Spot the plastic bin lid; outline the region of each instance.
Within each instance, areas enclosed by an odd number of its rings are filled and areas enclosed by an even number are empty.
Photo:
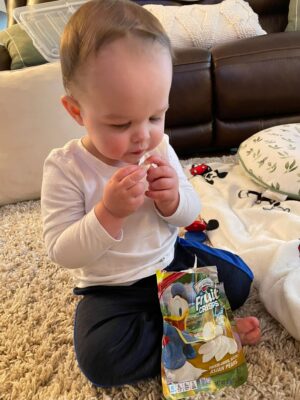
[[[60,39],[64,28],[69,19],[78,8],[88,0],[59,0],[38,4],[15,8],[13,12],[15,19],[31,38],[34,45],[46,60],[50,62],[54,62],[59,60],[59,53]]]

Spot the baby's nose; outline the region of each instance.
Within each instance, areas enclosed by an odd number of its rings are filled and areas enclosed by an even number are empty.
[[[138,128],[137,129],[133,135],[133,140],[135,143],[139,143],[139,142],[143,143],[145,141],[149,138],[149,131],[147,127],[142,127],[142,126]]]

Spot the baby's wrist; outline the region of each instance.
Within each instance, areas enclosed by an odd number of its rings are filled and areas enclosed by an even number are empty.
[[[112,236],[116,238],[119,238],[121,234],[122,229],[125,218],[114,215],[105,205],[104,202],[101,201],[95,206],[94,211],[96,216],[99,222],[108,233]]]
[[[173,215],[176,211],[179,205],[179,192],[176,198],[176,196],[175,196],[172,201],[168,200],[160,201],[161,202],[157,201],[155,203],[156,207],[161,214],[162,215],[165,217],[169,217]]]
[[[124,218],[124,217],[119,215],[115,212],[107,205],[106,205],[104,201],[102,200],[99,204],[100,209],[102,205],[102,207],[105,213],[106,213],[111,217],[117,220],[123,220]]]

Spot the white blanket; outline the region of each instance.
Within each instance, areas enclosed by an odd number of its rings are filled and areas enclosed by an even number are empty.
[[[186,170],[194,187],[199,194],[202,202],[201,216],[204,220],[217,219],[219,223],[219,228],[208,233],[209,238],[213,246],[231,251],[237,254],[247,263],[254,273],[254,283],[258,288],[261,299],[269,313],[280,322],[293,337],[300,340],[300,254],[299,250],[300,226],[300,202],[293,200],[278,201],[262,197],[263,189],[244,174],[242,169],[235,161],[225,163],[215,162],[206,163],[212,168],[211,172],[201,176],[190,176],[188,166]],[[220,177],[220,172],[228,172],[225,177]]]

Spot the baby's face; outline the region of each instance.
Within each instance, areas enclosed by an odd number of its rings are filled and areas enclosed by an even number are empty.
[[[136,164],[145,153],[155,148],[162,139],[164,131],[165,113],[168,108],[168,100],[172,77],[172,63],[170,53],[158,43],[147,42],[132,37],[119,39],[105,46],[96,57],[89,64],[83,75],[85,89],[79,100],[82,120],[87,132],[85,144],[89,150],[97,157],[108,164],[115,165],[120,161],[132,164]]]

